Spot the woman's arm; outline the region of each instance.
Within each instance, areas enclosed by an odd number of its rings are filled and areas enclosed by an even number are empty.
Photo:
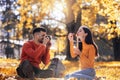
[[[81,51],[77,48],[74,48],[74,45],[72,41],[70,41],[70,53],[72,58],[74,58],[79,55],[80,55]]]
[[[78,54],[79,56],[80,52],[78,48],[74,48],[74,44],[73,41],[74,43],[73,37],[73,33],[69,33],[68,37],[70,44],[70,54],[72,58],[75,58]]]
[[[77,55],[74,54],[74,47],[73,49],[74,46],[72,41],[70,41],[70,53],[72,58],[75,58]]]

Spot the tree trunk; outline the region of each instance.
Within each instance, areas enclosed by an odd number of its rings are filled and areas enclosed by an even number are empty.
[[[67,27],[68,35],[70,33],[74,33],[75,24],[74,19],[73,21],[68,24],[67,23]],[[67,41],[66,52],[66,60],[72,60],[72,58],[70,54],[70,44],[68,39],[67,37]]]
[[[74,19],[74,15],[72,9],[72,5],[77,1],[75,0],[66,0],[67,5],[68,7],[67,6],[66,19],[66,24],[67,24],[71,23]]]
[[[113,38],[112,42],[113,40],[113,44],[114,56],[114,60],[116,61],[120,61],[120,38],[118,37],[114,38]]]
[[[78,14],[76,22],[74,21],[76,20],[74,20],[68,24],[67,23],[67,27],[68,33],[76,33],[81,24],[81,10]],[[78,60],[78,58],[77,57],[73,59],[70,54],[70,44],[68,38],[67,40],[66,53],[66,59],[69,60]]]
[[[68,8],[67,7],[66,20],[66,29],[68,32],[68,33],[72,32],[71,28],[72,30],[71,26],[74,25],[74,15],[72,11],[72,6],[75,2],[75,0],[66,0]],[[68,38],[66,40],[67,45],[66,43],[66,50],[65,48],[66,52],[65,50],[66,54],[66,60],[70,60],[71,59],[70,50],[70,46]]]

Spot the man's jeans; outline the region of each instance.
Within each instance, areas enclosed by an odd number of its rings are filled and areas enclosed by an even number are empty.
[[[40,70],[39,68],[35,67],[27,60],[26,60],[22,62],[16,70],[18,75],[23,78],[35,78],[33,77],[46,78],[53,77],[53,71],[48,69],[46,70]]]
[[[83,70],[74,72],[74,73],[66,75],[65,78],[65,80],[70,79],[68,78],[73,78],[73,77],[78,79],[79,80],[83,79],[88,80],[93,80],[95,76],[95,70],[91,68],[90,68]]]

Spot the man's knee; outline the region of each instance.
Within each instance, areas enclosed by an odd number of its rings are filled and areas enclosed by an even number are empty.
[[[32,65],[31,64],[28,60],[24,60],[19,66],[16,70],[17,70],[17,74],[21,77],[26,78],[31,78],[35,75],[32,74],[34,74]]]
[[[23,65],[28,64],[29,66],[30,62],[29,60],[25,60],[20,64]]]

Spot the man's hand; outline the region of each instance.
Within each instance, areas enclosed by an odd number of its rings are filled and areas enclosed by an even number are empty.
[[[43,42],[44,45],[46,46],[46,45],[50,40],[51,39],[47,36],[45,36]]]

